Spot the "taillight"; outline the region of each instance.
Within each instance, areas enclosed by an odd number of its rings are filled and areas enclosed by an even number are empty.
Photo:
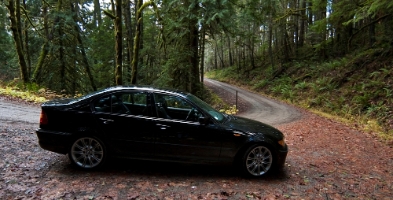
[[[40,125],[44,125],[48,124],[48,119],[46,113],[42,110],[41,109],[40,120]]]

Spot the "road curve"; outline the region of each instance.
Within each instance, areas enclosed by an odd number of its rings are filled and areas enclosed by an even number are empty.
[[[236,91],[238,91],[238,98],[240,98],[249,104],[248,109],[240,114],[238,115],[248,118],[263,122],[272,125],[278,125],[288,123],[300,119],[302,115],[299,110],[294,107],[260,95],[248,91],[244,89],[221,82],[207,78],[203,80],[208,83],[208,87],[217,87],[231,94],[236,95]]]

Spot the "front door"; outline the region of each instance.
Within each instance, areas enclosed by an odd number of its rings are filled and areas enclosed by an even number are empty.
[[[220,139],[221,133],[214,124],[201,125],[197,120],[204,115],[199,109],[181,97],[169,94],[154,94],[155,104],[155,109],[157,117],[154,120],[154,127],[157,132],[156,153],[155,153],[158,158],[174,160],[185,162],[204,162],[209,163],[214,162],[218,162],[220,154],[221,145],[221,141]]]

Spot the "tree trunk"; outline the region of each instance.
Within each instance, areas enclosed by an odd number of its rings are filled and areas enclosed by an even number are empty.
[[[127,30],[127,45],[128,49],[127,56],[129,62],[127,70],[129,72],[129,76],[127,76],[127,79],[130,84],[132,80],[131,79],[132,64],[133,46],[133,32],[132,28],[131,11],[131,4],[129,0],[125,0],[125,26]]]
[[[189,92],[193,94],[197,94],[200,90],[199,85],[199,72],[198,51],[198,36],[199,32],[197,27],[198,21],[197,19],[191,19],[189,24],[190,24],[189,30],[190,30],[189,44],[189,48],[192,53],[189,57],[189,63],[191,68],[190,71],[190,88]],[[196,13],[197,13],[198,9],[198,4],[195,4],[191,11],[191,12]]]
[[[233,59],[231,45],[231,37],[230,39],[229,35],[227,35],[228,46],[228,50],[229,62],[230,66],[233,66]]]
[[[303,47],[305,38],[305,19],[304,21],[306,6],[306,0],[300,0],[300,23],[300,27],[299,36],[298,47]]]
[[[159,18],[158,11],[157,7],[153,1],[151,1],[143,3],[143,1],[142,0],[138,0],[136,16],[137,21],[136,26],[136,30],[134,40],[133,52],[132,67],[131,80],[131,84],[136,84],[137,82],[137,72],[138,66],[139,54],[141,39],[142,27],[141,22],[142,24],[142,18],[143,10],[148,6],[153,6],[158,18]]]
[[[308,16],[307,14],[308,20],[308,26],[311,26],[313,23],[314,22],[313,17],[313,11],[312,13],[313,9],[312,10],[313,5],[312,0],[307,0],[307,5],[308,3],[307,10]]]
[[[275,69],[274,63],[274,60],[272,48],[273,36],[273,27],[272,16],[270,16],[269,23],[268,39],[269,45],[268,50],[271,64],[272,72],[273,74]]]
[[[38,59],[34,72],[32,76],[32,82],[37,83],[39,83],[40,77],[40,76],[45,59],[49,51],[49,47],[48,42],[50,39],[48,23],[48,17],[47,12],[48,14],[48,8],[47,4],[43,4],[42,12],[44,24],[42,25],[44,26],[45,40],[44,44],[42,46],[39,58]]]
[[[202,34],[201,38],[202,42],[201,47],[201,62],[200,67],[201,65],[200,70],[200,80],[202,84],[204,81],[204,65],[205,49],[205,33],[206,35],[205,29],[206,28],[202,27]]]
[[[250,54],[251,70],[255,69],[256,68],[255,63],[255,59],[254,55],[255,51],[255,39],[254,34],[256,34],[255,26],[256,27],[257,27],[256,24],[254,24],[252,30],[251,30],[253,34],[253,36],[251,36],[250,41],[250,47],[249,45]]]
[[[375,30],[375,23],[371,23],[369,27],[369,47],[372,47],[376,41]],[[373,17],[369,17],[369,21],[372,22],[374,20]]]
[[[31,71],[31,60],[29,50],[29,38],[27,22],[29,20],[25,19],[24,24],[24,28],[22,34],[23,36],[24,34],[24,48],[26,57],[27,71],[28,79],[30,79]],[[26,0],[23,0],[23,6],[24,10],[27,10]]]
[[[220,46],[220,52],[219,50],[220,54],[221,68],[225,68],[224,57],[224,49],[223,45],[224,47],[224,41],[226,40],[222,39],[225,37],[222,37],[220,41],[221,41],[219,48]]]
[[[138,0],[137,2],[136,11],[136,29],[134,38],[133,55],[132,63],[131,84],[137,84],[137,72],[138,68],[139,52],[139,48],[141,37],[140,39],[141,33],[141,28],[140,23],[142,23],[142,13],[143,9],[142,0]]]
[[[215,50],[214,51],[214,68],[215,70],[218,69],[218,57],[217,59],[218,55],[217,56],[218,53],[217,40],[213,40],[215,41],[214,46]]]
[[[123,47],[122,42],[123,38],[122,33],[122,0],[116,0],[115,6],[116,6],[115,26],[115,44],[116,58],[115,77],[115,84],[118,85],[122,85],[122,55]]]
[[[100,4],[99,0],[94,0],[93,3],[94,3],[93,18],[93,22],[95,27],[100,26],[102,23],[101,11]]]
[[[13,38],[15,43],[16,52],[17,52],[20,69],[20,75],[22,80],[24,84],[29,82],[28,75],[27,65],[25,59],[24,52],[23,54],[23,49],[21,31],[20,21],[18,21],[18,19],[20,20],[20,2],[21,1],[17,0],[15,5],[14,0],[9,0],[9,4],[5,6],[8,8],[10,16],[9,17],[11,22],[10,27],[13,34]]]
[[[66,65],[63,41],[62,37],[64,33],[63,31],[63,27],[64,27],[62,23],[62,19],[58,18],[55,23],[57,23],[54,25],[58,27],[59,41],[59,47],[58,52],[59,50],[60,71],[60,87],[61,91],[65,90],[66,79],[65,75],[66,69]],[[58,3],[57,8],[59,12],[62,6],[62,0],[58,0]]]

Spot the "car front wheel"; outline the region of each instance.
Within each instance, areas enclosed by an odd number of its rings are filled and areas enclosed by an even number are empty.
[[[268,147],[261,145],[256,145],[251,147],[246,151],[242,160],[242,165],[244,172],[248,175],[255,177],[263,176],[272,170],[273,162],[273,155],[271,151]]]
[[[72,163],[81,168],[85,169],[89,169],[96,168],[100,166],[104,163],[106,156],[106,150],[104,145],[99,139],[91,137],[83,137],[76,140],[71,147],[69,154],[69,157]]]

